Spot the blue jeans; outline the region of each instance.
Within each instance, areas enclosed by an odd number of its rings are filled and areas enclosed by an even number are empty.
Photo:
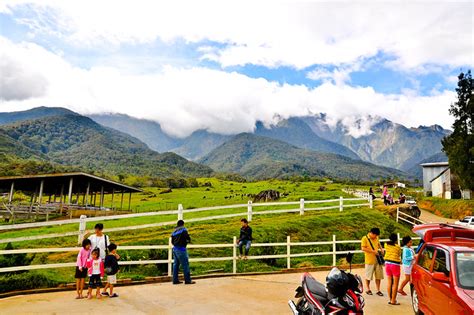
[[[177,283],[179,282],[179,278],[178,277],[180,265],[182,265],[185,281],[185,283],[190,283],[191,281],[189,263],[187,250],[184,250],[184,251],[173,248],[173,257],[174,261],[173,266],[173,283]]]
[[[240,255],[242,255],[243,251],[243,246],[245,246],[245,256],[247,256],[249,252],[251,245],[251,241],[249,240],[243,240],[238,243],[238,244]]]

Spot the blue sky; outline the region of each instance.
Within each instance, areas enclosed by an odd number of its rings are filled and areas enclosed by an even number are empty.
[[[176,4],[152,4],[140,1],[124,3],[83,1],[56,2],[52,1],[6,1],[0,7],[0,36],[9,79],[3,81],[0,109],[7,110],[51,103],[84,112],[119,111],[135,116],[148,116],[161,122],[170,120],[171,133],[184,135],[199,127],[223,133],[241,126],[245,132],[256,119],[272,123],[274,118],[303,115],[308,112],[325,112],[337,119],[345,118],[340,112],[356,117],[369,112],[410,126],[438,123],[448,128],[451,122],[446,116],[449,105],[453,100],[457,73],[472,67],[472,34],[472,9],[470,1],[434,4],[428,8],[421,3],[415,2],[402,8],[389,4],[346,5],[320,2],[302,2],[297,4],[261,2],[224,5],[214,1],[190,2],[180,1]],[[134,102],[134,95],[142,95],[139,108],[132,108],[122,100]],[[11,91],[11,82],[26,82],[22,91]],[[176,115],[169,111],[171,105],[185,122],[175,123]],[[385,109],[373,112],[374,104],[382,104]],[[391,11],[391,18],[384,18],[380,12]],[[434,109],[425,115],[426,108]]]

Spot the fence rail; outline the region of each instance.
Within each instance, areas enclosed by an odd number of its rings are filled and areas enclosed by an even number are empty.
[[[152,216],[177,215],[177,219],[184,219],[184,214],[198,212],[231,209],[247,208],[247,212],[234,213],[196,218],[189,218],[186,222],[195,222],[236,217],[247,216],[248,221],[252,221],[253,215],[261,215],[287,213],[298,213],[303,216],[305,211],[315,211],[335,209],[342,211],[346,208],[366,206],[373,208],[372,198],[341,198],[328,200],[309,200],[300,199],[300,201],[288,202],[253,203],[250,201],[246,204],[241,204],[209,207],[185,210],[180,203],[177,210],[117,215],[87,218],[84,214],[78,219],[61,220],[55,221],[5,225],[0,226],[0,232],[5,231],[60,225],[75,224],[79,223],[79,228],[77,232],[68,232],[60,234],[56,233],[52,234],[20,237],[16,238],[0,239],[0,243],[17,242],[59,237],[64,236],[78,236],[78,244],[82,241],[86,228],[86,222],[93,222]],[[120,227],[105,229],[104,231],[109,233],[112,232],[150,228],[171,225],[175,224],[175,220],[157,223]],[[254,208],[263,207],[284,206],[287,205],[299,205],[299,208],[270,210],[262,210],[254,211]],[[325,204],[336,203],[338,205],[315,207],[307,207],[307,205],[320,204]],[[348,203],[346,202],[366,201],[362,203]]]
[[[287,259],[287,268],[291,269],[291,258],[295,258],[319,256],[332,256],[332,266],[336,266],[337,262],[337,255],[344,255],[350,252],[355,253],[362,253],[361,249],[347,250],[337,250],[337,245],[344,244],[360,244],[361,240],[337,240],[336,235],[332,235],[332,241],[302,242],[291,242],[290,236],[287,236],[286,242],[266,243],[258,243],[252,244],[252,247],[286,247],[286,253],[270,255],[262,255],[248,256],[247,258],[251,260],[266,259]],[[238,239],[234,236],[231,243],[211,244],[189,244],[188,249],[201,249],[232,248],[233,252],[232,256],[213,257],[190,257],[190,262],[233,261],[232,273],[237,274],[237,263],[238,259],[236,244]],[[168,253],[168,259],[164,260],[149,260],[127,261],[120,261],[120,265],[136,265],[159,264],[168,264],[168,275],[171,276],[171,267],[173,262],[172,255],[172,246],[170,237],[167,245],[147,245],[125,246],[118,246],[118,250],[122,251],[131,250],[166,250]],[[0,255],[24,254],[43,253],[70,252],[78,252],[81,247],[66,247],[62,248],[46,248],[24,249],[0,250]],[[49,264],[7,267],[0,268],[0,273],[45,269],[49,269],[74,267],[76,263],[57,263],[55,264]],[[291,247],[312,246],[326,246],[331,245],[332,251],[296,253],[291,252]],[[379,240],[385,243],[388,239]],[[419,237],[415,237],[414,240],[419,240]],[[398,238],[400,242],[400,234]]]
[[[427,223],[419,219],[409,215],[401,211],[400,210],[398,206],[397,208],[396,220],[397,222],[402,221],[408,223],[413,226],[416,225],[420,224],[424,224]]]

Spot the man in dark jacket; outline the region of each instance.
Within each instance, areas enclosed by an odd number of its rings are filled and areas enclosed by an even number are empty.
[[[248,224],[248,223],[247,219],[243,218],[241,221],[242,226],[240,230],[240,235],[238,240],[238,244],[240,255],[241,258],[243,253],[243,248],[245,245],[245,254],[242,259],[247,259],[248,254],[251,246],[251,241],[253,240],[252,235],[252,229]]]
[[[173,257],[174,261],[173,266],[173,284],[181,284],[178,277],[180,264],[181,266],[182,264],[185,281],[185,284],[194,284],[195,282],[191,280],[189,265],[188,254],[186,248],[187,244],[191,242],[191,239],[186,228],[184,226],[184,221],[180,219],[177,223],[177,226],[171,235],[172,239],[173,249]]]

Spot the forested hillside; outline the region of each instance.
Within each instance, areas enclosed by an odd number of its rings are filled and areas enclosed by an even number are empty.
[[[83,169],[107,173],[112,175],[125,174],[146,175],[159,177],[180,176],[205,176],[211,174],[212,170],[208,167],[191,162],[173,153],[160,154],[150,149],[143,143],[137,139],[116,130],[106,128],[98,124],[89,118],[74,114],[69,114],[60,116],[52,116],[33,120],[23,121],[1,127],[4,133],[25,147],[52,162],[64,165],[79,167]]]
[[[398,170],[376,166],[370,163],[352,159],[344,156],[328,153],[316,152],[299,148],[278,140],[244,133],[236,136],[216,149],[199,161],[202,163],[208,165],[217,171],[238,173],[249,178],[265,179],[270,178],[283,178],[298,175],[316,176],[359,181],[370,181],[390,177],[407,178],[406,174]]]

